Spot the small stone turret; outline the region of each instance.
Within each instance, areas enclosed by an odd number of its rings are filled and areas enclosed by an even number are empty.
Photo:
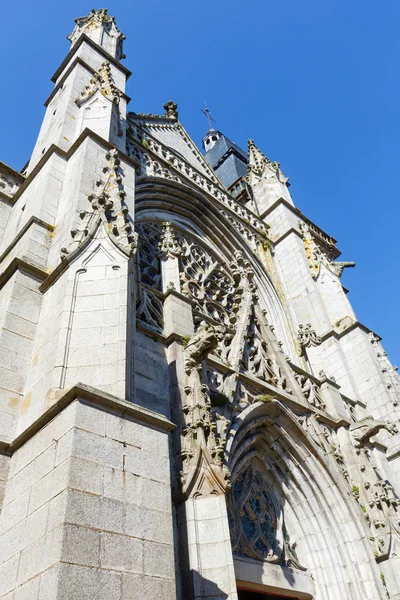
[[[89,15],[75,19],[76,25],[72,33],[67,37],[71,42],[71,50],[79,39],[83,33],[100,46],[108,53],[116,59],[119,60],[125,57],[122,50],[122,45],[125,38],[124,34],[117,28],[114,16],[109,16],[107,9],[102,9],[97,10],[92,9]]]

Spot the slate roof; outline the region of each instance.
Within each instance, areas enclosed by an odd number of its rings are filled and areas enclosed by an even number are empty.
[[[213,169],[218,177],[227,188],[236,180],[247,173],[247,153],[224,135],[220,134],[221,136],[212,148],[204,154],[204,158]]]

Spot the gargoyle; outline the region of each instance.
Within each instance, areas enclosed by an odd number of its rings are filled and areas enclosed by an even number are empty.
[[[191,369],[201,364],[201,363],[208,355],[216,349],[218,344],[223,338],[225,331],[222,326],[214,326],[203,321],[197,331],[188,343],[185,349],[185,368],[186,372],[190,372]]]
[[[379,420],[375,420],[371,417],[367,417],[350,426],[350,431],[353,438],[355,447],[360,447],[369,442],[372,437],[378,434],[381,429],[385,429],[393,435],[398,432],[397,426],[393,423]]]

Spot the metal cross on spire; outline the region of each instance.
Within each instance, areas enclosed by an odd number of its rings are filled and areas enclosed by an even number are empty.
[[[211,121],[212,122],[216,123],[216,122],[211,115],[211,114],[208,108],[207,109],[206,100],[204,103],[205,108],[204,109],[199,109],[206,117],[208,121],[209,129],[209,130],[213,129]]]

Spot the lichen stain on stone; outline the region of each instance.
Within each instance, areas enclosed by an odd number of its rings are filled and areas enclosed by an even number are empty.
[[[8,404],[9,408],[14,409],[18,408],[19,404],[19,399],[15,397],[11,397],[9,400]]]
[[[38,363],[39,359],[39,355],[40,353],[38,352],[33,356],[31,365],[34,366],[36,366]]]
[[[46,408],[48,408],[55,404],[61,396],[62,397],[65,393],[65,389],[56,388],[53,388],[49,389],[46,395],[46,399],[45,404],[46,404]]]
[[[21,415],[22,415],[26,414],[31,404],[31,397],[32,395],[30,391],[24,398],[21,405]]]

